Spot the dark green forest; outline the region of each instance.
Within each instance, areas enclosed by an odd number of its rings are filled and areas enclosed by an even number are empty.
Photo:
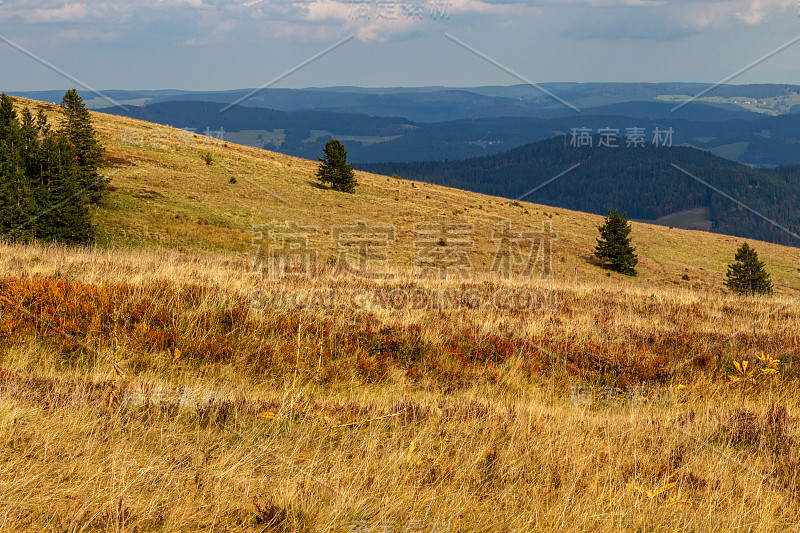
[[[99,174],[103,159],[103,149],[98,140],[89,113],[74,88],[65,94],[61,106],[62,118],[57,130],[52,127],[41,110],[34,116],[28,107],[24,108],[18,113],[10,97],[0,94],[0,234],[2,240],[15,242],[56,241],[71,244],[85,244],[93,241],[95,234],[90,215],[90,205],[101,200],[107,182]]]
[[[800,212],[797,205],[800,192],[800,166],[785,166],[770,170],[751,168],[694,148],[656,146],[650,143],[628,148],[623,138],[618,148],[597,147],[599,138],[594,136],[593,147],[572,147],[569,135],[524,146],[504,153],[458,161],[437,161],[433,162],[356,164],[355,168],[386,175],[397,174],[406,178],[514,199],[519,198],[575,165],[579,166],[523,198],[530,202],[599,214],[618,209],[634,219],[651,220],[684,210],[700,207],[710,208],[713,232],[796,246],[800,246],[800,240],[789,232],[800,233]],[[788,231],[771,224],[770,219],[785,227]],[[675,169],[674,164],[695,177]],[[731,197],[752,210],[734,202]],[[754,211],[770,220],[763,220]]]
[[[174,101],[141,106],[108,108],[105,112],[166,125],[194,128],[198,132],[222,129],[226,132],[250,130],[283,130],[286,139],[277,147],[267,142],[253,144],[257,147],[314,160],[331,137],[397,137],[383,142],[348,142],[349,160],[363,163],[423,161],[463,159],[499,153],[579,128],[590,128],[596,133],[602,128],[614,128],[622,132],[631,127],[644,128],[651,140],[655,128],[674,130],[674,145],[687,144],[706,150],[719,150],[725,155],[725,148],[742,143],[741,152],[728,157],[746,163],[767,166],[786,164],[800,164],[800,152],[797,141],[800,137],[800,114],[770,116],[695,103],[673,113],[674,103],[656,102],[627,102],[583,110],[579,115],[545,117],[511,116],[464,119],[441,122],[417,122],[398,117],[332,112],[323,110],[277,111],[272,109],[235,106],[223,112],[225,104],[210,102]],[[312,130],[330,131],[332,136],[313,136]]]

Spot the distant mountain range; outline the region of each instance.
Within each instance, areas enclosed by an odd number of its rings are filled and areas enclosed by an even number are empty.
[[[245,107],[260,107],[283,111],[313,110],[390,117],[399,117],[418,122],[438,122],[465,119],[516,116],[551,118],[561,116],[574,116],[576,112],[534,87],[526,85],[462,88],[432,87],[408,88],[383,88],[333,87],[329,88],[241,90],[206,92],[170,90],[130,91],[109,90],[102,93],[116,101],[111,102],[94,93],[80,92],[92,109],[114,107],[117,103],[136,106],[174,101],[203,101],[227,104],[239,101]],[[671,101],[674,105],[708,89],[707,84],[666,83],[544,83],[539,86],[586,113],[588,109],[623,103]],[[760,84],[756,85],[722,85],[702,96],[701,103],[723,109],[773,114],[789,112],[795,106],[800,107],[800,86],[792,85]],[[58,101],[63,94],[63,90],[11,94],[46,101]],[[689,109],[682,108],[675,118],[697,119]]]
[[[539,86],[580,109],[579,113],[534,87],[526,85],[462,88],[431,87],[411,88],[383,88],[333,87],[329,88],[242,90],[218,92],[197,92],[173,90],[131,91],[110,90],[102,93],[113,101],[92,93],[82,93],[90,108],[203,132],[223,129],[229,141],[314,159],[330,137],[345,141],[351,160],[361,162],[446,160],[468,158],[502,152],[579,128],[614,128],[624,131],[628,128],[663,129],[674,128],[674,143],[693,146],[742,163],[760,166],[800,164],[800,85],[722,85],[706,93],[708,85],[677,83],[550,83]],[[63,90],[14,94],[47,101],[60,101]],[[233,103],[245,111],[222,110]],[[696,94],[701,98],[678,108]]]
[[[345,142],[351,160],[358,162],[453,160],[497,153],[580,129],[588,129],[595,133],[604,128],[615,129],[622,136],[631,128],[643,129],[651,140],[656,130],[672,130],[672,144],[693,146],[735,161],[758,166],[774,166],[800,163],[800,114],[767,115],[697,103],[682,107],[676,115],[690,115],[692,120],[671,114],[673,104],[662,102],[628,102],[584,110],[580,115],[554,118],[513,117],[492,117],[428,123],[411,121],[403,117],[388,117],[314,110],[310,111],[286,111],[236,106],[224,111],[226,104],[210,102],[172,101],[141,106],[107,108],[105,112],[203,132],[224,130],[224,137],[234,142],[312,159],[318,156],[327,140],[334,137]]]
[[[800,166],[786,166],[773,169],[757,169],[735,163],[694,148],[657,146],[651,143],[628,147],[624,141],[616,148],[598,146],[601,137],[592,137],[592,146],[575,147],[568,135],[516,148],[507,152],[460,161],[364,164],[356,165],[361,170],[387,175],[397,174],[402,177],[487,194],[598,214],[617,209],[634,219],[655,220],[668,215],[701,208],[709,214],[711,231],[796,246],[800,246],[800,239],[791,234],[800,232]]]

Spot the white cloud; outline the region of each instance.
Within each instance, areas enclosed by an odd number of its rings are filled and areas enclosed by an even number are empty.
[[[699,32],[722,30],[743,25],[763,25],[775,20],[797,9],[797,0],[693,0],[665,2],[649,2],[641,0],[568,0],[574,11],[578,6],[591,7],[593,11],[592,16],[577,16],[568,23],[565,35],[577,39],[625,39],[648,40],[676,40]]]
[[[20,14],[22,18],[30,22],[38,23],[47,22],[56,22],[79,21],[88,17],[93,12],[87,4],[82,3],[68,4],[55,8],[43,9],[21,10]]]
[[[106,32],[97,30],[75,29],[66,29],[58,32],[57,36],[59,40],[66,41],[87,41],[112,41],[119,40],[122,36],[120,32],[113,31],[111,32]]]
[[[707,22],[706,26],[719,27],[734,25],[740,23],[751,25],[763,24],[778,17],[785,16],[788,9],[797,7],[797,0],[731,0],[729,1],[705,2],[695,2],[687,4],[684,10],[684,19],[694,15]]]
[[[629,7],[658,6],[667,4],[667,0],[551,0],[544,3],[559,4],[583,5],[589,7]]]
[[[307,4],[302,4],[298,3],[294,4],[297,8],[306,10],[307,14],[306,19],[310,21],[341,20],[347,20],[350,16],[351,10],[356,4],[349,4],[332,0],[317,0]]]
[[[352,32],[362,41],[385,40],[397,35],[404,35],[427,28],[441,30],[436,22],[452,22],[462,17],[461,21],[468,17],[487,16],[502,18],[532,16],[540,14],[542,9],[530,7],[527,3],[505,2],[490,2],[482,0],[400,0],[385,2],[364,0],[362,3],[337,0],[314,0],[307,3],[294,3],[293,6],[301,12],[304,20],[313,23],[338,23],[344,30]]]
[[[766,18],[767,14],[761,2],[751,2],[749,6],[746,6],[746,10],[736,12],[736,17],[744,23],[752,25],[761,23]]]
[[[225,36],[235,30],[239,25],[236,20],[210,20],[214,17],[204,17],[205,20],[200,24],[207,29],[202,37],[192,37],[183,41],[179,44],[186,46],[204,46],[217,43],[224,40]]]
[[[566,36],[576,39],[638,39],[661,40],[678,39],[694,33],[741,25],[764,25],[791,10],[796,13],[798,0],[538,0],[534,3],[530,0],[128,0],[123,2],[107,0],[5,0],[0,9],[3,19],[21,22],[14,28],[24,32],[24,24],[61,25],[52,35],[74,41],[92,33],[57,31],[73,29],[80,23],[92,23],[108,32],[95,31],[96,41],[120,35],[107,29],[113,27],[116,32],[134,33],[130,21],[136,21],[136,34],[152,25],[169,26],[175,42],[199,46],[226,40],[269,37],[325,41],[354,32],[361,41],[384,40],[425,32],[442,31],[444,25],[479,25],[486,28],[522,25],[536,17],[549,17],[559,20]],[[380,6],[391,10],[390,16],[379,16]],[[411,6],[421,6],[414,15],[408,14]],[[356,10],[365,8],[369,11],[367,16]]]
[[[517,3],[513,2],[503,3],[493,3],[480,0],[450,0],[450,9],[453,14],[475,14],[498,15],[512,15],[516,16],[527,15],[531,16],[541,14],[542,10],[539,8],[531,7],[526,3]]]

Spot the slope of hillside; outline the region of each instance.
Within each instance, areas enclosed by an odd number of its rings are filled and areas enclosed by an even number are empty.
[[[677,212],[698,208],[710,208],[712,231],[747,238],[754,238],[796,246],[800,244],[800,217],[794,208],[795,199],[800,193],[800,166],[787,166],[772,170],[751,168],[694,148],[679,146],[658,146],[642,138],[640,146],[628,145],[626,137],[605,140],[599,136],[587,137],[586,145],[577,147],[572,135],[564,135],[498,154],[459,161],[437,161],[414,163],[358,164],[360,169],[388,174],[395,173],[408,178],[511,198],[524,197],[547,204],[598,214],[617,209],[635,219],[654,220]]]
[[[414,223],[441,221],[474,224],[472,262],[478,274],[490,270],[496,246],[491,237],[505,219],[523,229],[541,229],[543,220],[550,221],[559,238],[554,242],[553,271],[558,279],[574,279],[576,266],[581,279],[599,279],[607,274],[591,262],[600,216],[522,202],[517,206],[507,200],[434,185],[358,172],[361,187],[355,196],[320,189],[315,176],[315,162],[228,143],[220,143],[203,136],[139,121],[95,112],[96,126],[107,149],[108,167],[105,172],[111,181],[110,193],[103,207],[96,211],[101,246],[135,245],[162,246],[183,250],[206,250],[252,256],[253,225],[294,221],[317,229],[320,233],[310,241],[320,249],[320,258],[335,257],[337,246],[330,237],[331,227],[360,221],[397,227],[397,240],[387,251],[390,262],[408,268],[416,256]],[[687,284],[720,290],[726,267],[743,239],[634,223],[634,243],[640,256],[641,275],[625,283]],[[780,286],[800,288],[797,275],[800,250],[764,243],[755,244]],[[55,105],[19,100],[20,104],[44,107],[51,114],[58,113]],[[214,162],[208,166],[201,156],[210,152]],[[685,272],[692,281],[680,281]]]
[[[747,297],[721,293],[723,271],[739,241],[733,238],[634,223],[634,236],[642,258],[639,278],[607,276],[589,260],[600,217],[363,173],[356,196],[319,189],[314,178],[315,163],[234,145],[206,146],[174,129],[97,114],[96,123],[107,146],[113,190],[95,216],[105,235],[97,248],[0,244],[0,488],[4,531],[286,531],[669,531],[796,530],[800,484],[799,428],[800,334],[796,282],[797,249],[753,242],[780,286],[773,297]],[[329,226],[357,222],[397,229],[397,244],[387,250],[393,280],[340,275],[329,260],[315,271],[319,276],[266,279],[253,272],[253,224],[288,221],[320,228],[313,240],[323,259],[336,257]],[[475,224],[474,278],[441,280],[411,271],[415,222],[455,221]],[[540,229],[544,218],[560,236],[553,244],[555,279],[535,283],[521,277],[505,281],[487,274],[494,248],[490,233],[507,220],[518,228]]]

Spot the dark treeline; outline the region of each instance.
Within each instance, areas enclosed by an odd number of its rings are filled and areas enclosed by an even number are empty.
[[[597,147],[598,137],[594,138],[593,147],[572,148],[568,137],[563,136],[518,148],[504,153],[458,161],[406,163],[354,164],[355,168],[386,175],[397,174],[405,178],[514,199],[524,196],[525,201],[598,214],[618,209],[634,219],[653,220],[666,215],[699,207],[709,207],[714,232],[796,246],[800,246],[800,240],[778,225],[800,235],[800,211],[797,206],[800,193],[800,166],[785,166],[773,170],[751,168],[694,148],[647,145],[627,148],[624,138],[618,148]],[[540,188],[536,188],[577,164],[581,165]],[[694,178],[676,169],[673,164],[691,174]]]
[[[12,99],[4,94],[0,95],[0,235],[4,241],[27,242],[35,240],[82,244],[91,242],[95,237],[89,209],[90,204],[99,202],[107,183],[99,174],[103,159],[103,149],[98,140],[89,113],[74,88],[65,94],[61,105],[62,117],[58,129],[53,129],[42,109],[35,115],[26,107],[19,113],[15,110]]]
[[[423,109],[432,109],[431,115],[419,122],[400,117],[372,116],[364,108],[358,113],[329,112],[323,109],[282,111],[264,108],[236,106],[222,113],[227,104],[210,102],[172,101],[150,104],[142,107],[108,108],[104,112],[166,125],[193,128],[199,133],[223,130],[228,133],[243,131],[282,131],[283,139],[279,146],[267,139],[252,142],[254,146],[295,156],[314,160],[333,136],[346,143],[349,161],[363,163],[456,160],[499,153],[531,143],[548,139],[561,132],[569,132],[574,128],[588,128],[596,132],[602,128],[614,128],[624,133],[630,127],[644,128],[651,140],[656,128],[674,130],[674,146],[686,144],[705,150],[719,150],[744,163],[768,166],[800,163],[800,153],[796,141],[800,136],[800,114],[770,116],[744,111],[736,106],[720,107],[695,103],[673,112],[674,103],[633,101],[586,109],[576,116],[549,115],[563,110],[539,110],[545,117],[525,116],[522,110],[508,109],[504,116],[434,121],[435,115],[455,100],[445,102],[429,101],[425,107],[415,107],[414,117]],[[728,152],[731,145],[740,145],[742,153]],[[351,135],[364,141],[347,140]]]

